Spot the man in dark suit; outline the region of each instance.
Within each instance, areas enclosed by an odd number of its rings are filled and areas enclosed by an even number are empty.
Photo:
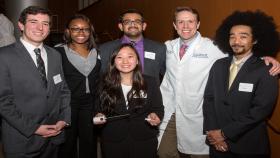
[[[204,131],[207,135],[207,140],[210,145],[210,157],[219,158],[268,158],[270,153],[268,136],[266,126],[266,121],[273,110],[277,100],[278,92],[278,77],[269,75],[268,68],[259,57],[269,55],[274,57],[279,50],[280,39],[273,18],[268,16],[264,13],[259,11],[253,12],[239,12],[237,11],[225,19],[219,28],[216,33],[215,41],[219,47],[224,52],[228,52],[232,55],[216,61],[211,69],[204,96],[203,112],[204,114]]]
[[[19,41],[11,45],[0,48],[0,113],[2,117],[2,135],[5,158],[56,158],[57,145],[63,142],[63,128],[70,123],[70,92],[65,83],[61,65],[61,57],[55,50],[43,44],[43,40],[48,36],[50,29],[50,14],[48,10],[34,6],[30,6],[22,11],[18,23],[19,27],[22,32],[22,36]]]
[[[165,68],[166,46],[158,42],[153,41],[143,37],[143,31],[145,31],[147,24],[144,19],[142,13],[134,9],[130,9],[121,14],[118,25],[119,28],[124,34],[121,39],[119,39],[105,43],[100,46],[100,52],[102,68],[101,68],[104,73],[108,67],[109,61],[110,56],[117,47],[122,43],[133,43],[139,54],[142,66],[142,72],[146,75],[150,76],[155,77],[159,84],[165,72]]]

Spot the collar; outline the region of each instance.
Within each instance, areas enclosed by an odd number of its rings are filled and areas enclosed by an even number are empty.
[[[180,46],[184,44],[185,45],[186,45],[190,46],[193,42],[193,40],[194,42],[196,38],[197,39],[200,33],[198,32],[195,33],[197,34],[193,35],[195,36],[190,39],[186,41],[184,41],[181,37],[180,40]]]
[[[35,48],[40,48],[42,51],[43,47],[43,43],[42,43],[37,47],[33,45],[26,41],[21,37],[20,40],[25,47],[28,51],[29,52],[33,52]]]
[[[239,62],[242,64],[243,64],[254,54],[252,52],[250,53],[246,56],[242,58],[241,58]],[[233,54],[232,62],[236,62],[237,60],[237,59]]]
[[[130,43],[132,40],[128,37],[125,35],[121,38],[121,42],[124,43]],[[137,45],[142,42],[143,42],[144,38],[142,37],[141,36],[140,40],[136,41],[134,41],[136,45]]]

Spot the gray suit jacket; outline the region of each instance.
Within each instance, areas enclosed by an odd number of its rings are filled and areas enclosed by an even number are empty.
[[[159,83],[165,72],[166,49],[166,46],[163,44],[144,38],[144,51],[148,52],[152,52],[155,53],[155,59],[144,58],[144,70],[143,74],[150,76],[155,77],[158,83]],[[102,72],[105,72],[108,66],[110,58],[111,55],[116,48],[121,45],[121,41],[122,40],[119,39],[105,43],[100,46],[100,51],[101,61],[102,69],[101,67]]]
[[[43,83],[40,77],[39,72],[30,55],[20,41],[0,49],[0,113],[2,117],[2,136],[5,153],[37,153],[46,143],[50,142],[58,144],[64,141],[63,133],[51,138],[44,138],[34,134],[34,133],[40,125],[47,124],[54,124],[60,120],[70,123],[71,114],[70,113],[71,110],[69,105],[70,101],[70,93],[65,82],[61,65],[61,57],[55,50],[47,46],[43,46],[46,50],[48,58],[48,72],[47,76],[48,82],[48,88],[44,88]]]

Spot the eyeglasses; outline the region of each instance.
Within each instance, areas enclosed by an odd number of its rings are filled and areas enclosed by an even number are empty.
[[[138,19],[136,20],[124,20],[122,21],[123,25],[132,25],[132,23],[135,25],[142,25],[143,21]]]
[[[74,28],[70,28],[71,32],[76,33],[82,32],[85,33],[90,33],[90,28],[78,28],[72,27]]]

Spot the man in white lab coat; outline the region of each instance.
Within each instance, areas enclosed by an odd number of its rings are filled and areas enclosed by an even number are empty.
[[[178,7],[175,12],[173,25],[179,36],[179,38],[166,42],[167,49],[166,58],[166,72],[161,85],[161,90],[163,98],[163,102],[165,107],[165,113],[164,118],[160,127],[159,142],[159,148],[158,152],[159,158],[209,158],[209,149],[205,142],[207,136],[203,134],[203,115],[202,111],[203,97],[204,92],[210,69],[214,62],[218,59],[225,57],[226,55],[217,48],[210,39],[201,36],[201,35],[198,31],[200,23],[199,14],[195,9],[187,7]],[[266,60],[274,65],[275,65],[270,71],[272,75],[279,72],[279,64],[276,60],[270,59]]]

